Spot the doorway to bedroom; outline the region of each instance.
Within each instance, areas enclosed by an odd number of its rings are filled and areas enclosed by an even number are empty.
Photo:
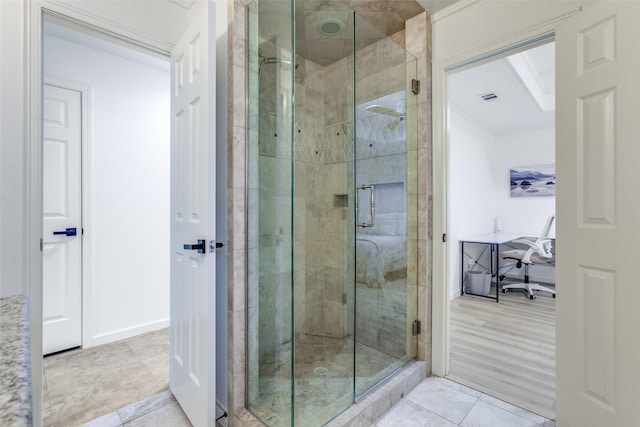
[[[520,289],[503,289],[504,285],[531,282],[555,290],[555,257],[545,258],[529,266],[525,263],[503,258],[508,250],[527,250],[528,246],[515,241],[525,237],[539,238],[550,216],[555,213],[555,44],[550,37],[535,43],[450,71],[448,78],[449,224],[448,272],[450,297],[449,318],[449,378],[460,383],[551,419],[555,418],[555,300],[552,292],[534,291],[532,295]],[[555,226],[547,234],[553,255],[555,251]]]

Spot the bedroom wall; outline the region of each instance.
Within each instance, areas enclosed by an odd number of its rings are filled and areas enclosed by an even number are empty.
[[[450,124],[450,143],[449,147],[450,163],[449,177],[450,181],[450,225],[449,229],[450,239],[449,254],[450,260],[449,271],[451,296],[459,295],[460,271],[460,239],[465,237],[489,233],[493,232],[493,224],[497,208],[491,200],[495,191],[495,185],[491,171],[491,148],[495,143],[495,138],[487,132],[470,121],[465,119],[453,109],[451,109]]]
[[[158,67],[54,37],[45,37],[45,75],[82,83],[90,86],[89,123],[91,150],[91,228],[85,228],[85,244],[92,245],[92,279],[83,285],[93,294],[92,306],[84,308],[90,316],[93,344],[99,344],[168,326],[169,316],[169,120],[169,62],[160,61]]]
[[[555,197],[545,197],[511,198],[509,189],[506,185],[510,167],[526,166],[555,163],[555,129],[542,129],[513,135],[500,136],[495,139],[495,143],[490,147],[490,152],[492,181],[495,183],[493,199],[499,208],[499,215],[502,219],[503,232],[523,233],[529,235],[537,236],[545,224],[548,214],[555,213]],[[555,235],[555,222],[551,232]]]
[[[451,111],[450,144],[450,232],[451,239],[449,272],[451,297],[459,296],[460,270],[460,250],[459,242],[462,238],[494,232],[495,217],[501,218],[503,232],[537,236],[544,225],[549,214],[555,212],[555,197],[510,198],[509,171],[510,167],[555,163],[555,129],[544,129],[503,136],[494,136],[457,112],[453,107]],[[530,272],[533,279],[554,283],[554,269],[545,267],[533,266]],[[518,269],[511,272],[518,275]],[[480,250],[471,248],[471,252]]]

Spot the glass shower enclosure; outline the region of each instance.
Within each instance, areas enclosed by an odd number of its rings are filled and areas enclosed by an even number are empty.
[[[256,0],[248,6],[247,229],[248,306],[247,333],[247,400],[250,411],[269,426],[318,426],[332,419],[415,357],[417,342],[411,331],[417,315],[417,193],[416,98],[411,89],[417,63],[404,47],[353,12],[341,0],[286,1],[281,0]]]

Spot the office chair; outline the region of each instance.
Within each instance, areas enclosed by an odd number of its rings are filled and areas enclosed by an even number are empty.
[[[548,259],[552,258],[551,247],[551,240],[548,236],[552,225],[555,219],[555,214],[550,214],[542,231],[537,239],[529,238],[524,238],[513,240],[514,243],[521,243],[529,246],[529,250],[516,249],[502,252],[500,256],[504,259],[511,259],[516,260],[516,267],[520,269],[524,263],[524,282],[507,285],[502,285],[502,292],[505,293],[512,289],[525,289],[530,299],[536,299],[534,291],[542,291],[551,293],[555,299],[556,290],[529,282],[529,265],[546,263]]]

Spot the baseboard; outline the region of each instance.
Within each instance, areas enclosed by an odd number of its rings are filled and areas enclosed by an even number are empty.
[[[543,286],[548,286],[555,287],[555,279],[550,277],[538,276],[530,275],[528,280],[532,283],[537,283]],[[509,283],[523,282],[524,280],[522,275],[516,276],[518,275],[506,275],[505,278]],[[508,284],[507,282],[503,284]]]
[[[530,275],[530,282],[540,284],[540,285],[555,288],[554,278],[546,277],[538,277]],[[505,275],[505,282],[500,281],[501,286],[507,284],[523,282],[523,276]],[[452,300],[460,296],[461,296],[459,288],[456,288],[449,296],[449,300]]]
[[[83,343],[83,348],[87,348],[112,342],[132,337],[146,333],[169,327],[170,321],[168,318],[124,328],[100,334],[93,336],[90,345]]]

